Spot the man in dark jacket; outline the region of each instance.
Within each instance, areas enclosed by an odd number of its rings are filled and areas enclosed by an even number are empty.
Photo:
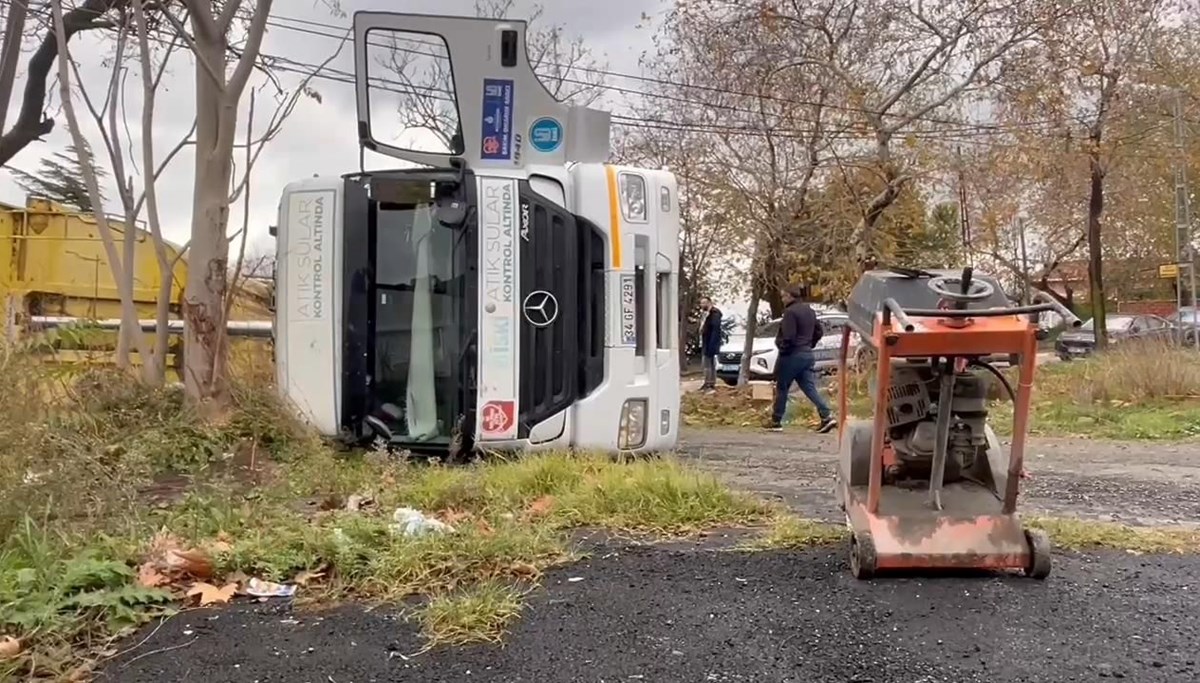
[[[813,350],[823,335],[823,328],[814,310],[800,299],[803,292],[801,288],[793,286],[781,293],[786,306],[775,342],[778,350],[776,365],[776,395],[772,419],[768,426],[771,431],[781,431],[791,385],[795,382],[816,408],[820,421],[817,432],[828,433],[836,426],[831,410],[822,398],[816,383],[815,360]]]
[[[700,335],[701,341],[702,364],[704,375],[702,390],[715,390],[716,376],[716,360],[722,341],[722,331],[721,327],[722,317],[721,311],[715,307],[710,299],[706,297],[701,299],[702,319]]]

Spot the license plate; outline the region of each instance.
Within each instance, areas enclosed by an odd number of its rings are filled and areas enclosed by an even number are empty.
[[[736,372],[740,369],[738,365],[724,364],[718,365],[718,371],[723,372]]]
[[[1083,348],[1070,348],[1067,353],[1074,355],[1081,355],[1086,354],[1087,350]]]

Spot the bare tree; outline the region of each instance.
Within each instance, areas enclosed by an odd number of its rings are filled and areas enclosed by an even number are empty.
[[[126,272],[133,267],[130,261],[122,261],[117,252],[115,241],[107,215],[102,209],[103,203],[95,169],[95,161],[84,136],[80,122],[75,110],[71,88],[71,60],[67,44],[64,14],[61,0],[52,0],[51,5],[54,26],[53,33],[57,37],[58,75],[60,94],[79,163],[92,205],[100,208],[95,215],[105,251],[114,275],[121,303],[122,327],[130,331],[137,327],[137,316],[133,296],[132,279]],[[139,354],[144,358],[149,356],[141,335],[134,335]],[[134,226],[126,225],[126,230],[132,230]],[[128,365],[127,352],[123,364]]]
[[[910,171],[911,155],[894,143],[955,123],[942,119],[967,97],[999,79],[1001,59],[1010,50],[1033,39],[1041,25],[1031,3],[972,0],[939,4],[890,0],[823,0],[805,11],[780,12],[777,21],[798,31],[816,33],[824,38],[825,48],[815,53],[801,50],[780,68],[821,69],[836,78],[847,97],[845,111],[871,139],[871,146],[858,163],[868,165],[880,178],[881,189],[866,202],[850,239],[860,266],[877,257],[876,227],[882,215],[914,179]]]
[[[1119,164],[1128,141],[1121,139],[1120,129],[1139,124],[1145,112],[1138,92],[1160,79],[1148,72],[1160,60],[1158,54],[1173,5],[1167,0],[1121,0],[1097,4],[1084,2],[1060,3],[1058,12],[1039,25],[1038,48],[1015,52],[1006,71],[1010,79],[1001,90],[1006,115],[1014,119],[1051,121],[1073,150],[1071,155],[1085,164],[1086,233],[1090,297],[1097,346],[1104,347],[1107,342],[1104,260],[1105,245],[1103,224],[1107,181],[1115,166]]]

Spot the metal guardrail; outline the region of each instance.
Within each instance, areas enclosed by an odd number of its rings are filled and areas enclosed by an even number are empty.
[[[28,320],[31,326],[50,329],[71,326],[82,326],[110,330],[120,329],[121,319],[91,319],[68,316],[30,316]],[[228,321],[226,326],[227,332],[231,337],[249,337],[268,338],[273,336],[273,321]],[[170,320],[168,324],[168,333],[173,334],[182,334],[185,326],[183,320]],[[138,324],[143,332],[156,332],[158,323],[152,319],[141,319]]]

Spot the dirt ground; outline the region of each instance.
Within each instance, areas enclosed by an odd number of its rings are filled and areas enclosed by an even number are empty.
[[[1076,439],[1030,439],[1026,449],[1027,479],[1023,480],[1022,506],[1030,513],[1119,522],[1136,525],[1177,525],[1200,526],[1200,443],[1111,442]],[[833,494],[837,436],[808,433],[804,427],[794,427],[782,433],[728,430],[686,430],[683,435],[683,454],[698,467],[716,474],[733,486],[782,500],[803,516],[834,521],[841,519]]]

